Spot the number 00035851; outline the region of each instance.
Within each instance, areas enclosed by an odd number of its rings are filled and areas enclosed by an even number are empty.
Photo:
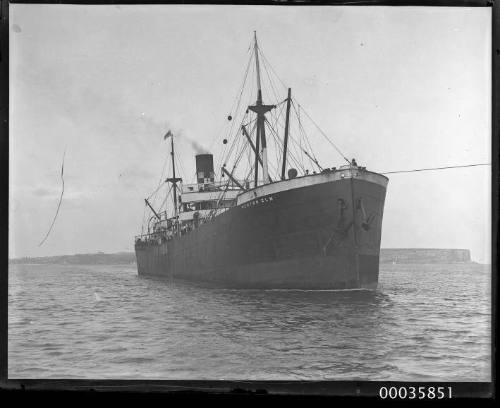
[[[452,398],[452,387],[433,387],[431,386],[427,387],[423,386],[415,387],[384,387],[379,388],[379,394],[380,398],[385,399],[439,399]]]

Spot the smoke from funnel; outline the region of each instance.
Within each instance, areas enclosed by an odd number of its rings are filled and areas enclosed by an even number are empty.
[[[188,140],[191,144],[192,147],[195,151],[197,155],[200,154],[207,154],[208,152],[208,150],[195,141],[194,140],[188,139]]]
[[[178,131],[175,135],[179,137],[180,138],[184,139],[188,142],[189,142],[193,149],[196,153],[197,155],[202,154],[209,154],[208,150],[196,141],[184,135],[182,131]]]

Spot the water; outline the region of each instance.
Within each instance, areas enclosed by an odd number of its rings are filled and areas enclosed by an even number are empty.
[[[9,306],[8,359],[9,378],[197,379],[254,380],[390,380],[413,381],[490,381],[490,335],[491,331],[490,267],[472,264],[468,265],[382,265],[378,291],[330,291],[222,290],[137,276],[135,266],[11,265],[9,271]]]

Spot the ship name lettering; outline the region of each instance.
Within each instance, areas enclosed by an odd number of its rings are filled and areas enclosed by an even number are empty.
[[[258,204],[268,203],[274,201],[274,197],[272,196],[268,196],[266,197],[261,197],[253,200],[249,202],[242,205],[242,208],[246,208],[257,205]]]

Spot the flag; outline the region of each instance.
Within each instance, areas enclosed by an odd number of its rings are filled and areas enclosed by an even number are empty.
[[[170,137],[174,135],[172,133],[170,130],[165,134],[164,139],[165,140]]]

